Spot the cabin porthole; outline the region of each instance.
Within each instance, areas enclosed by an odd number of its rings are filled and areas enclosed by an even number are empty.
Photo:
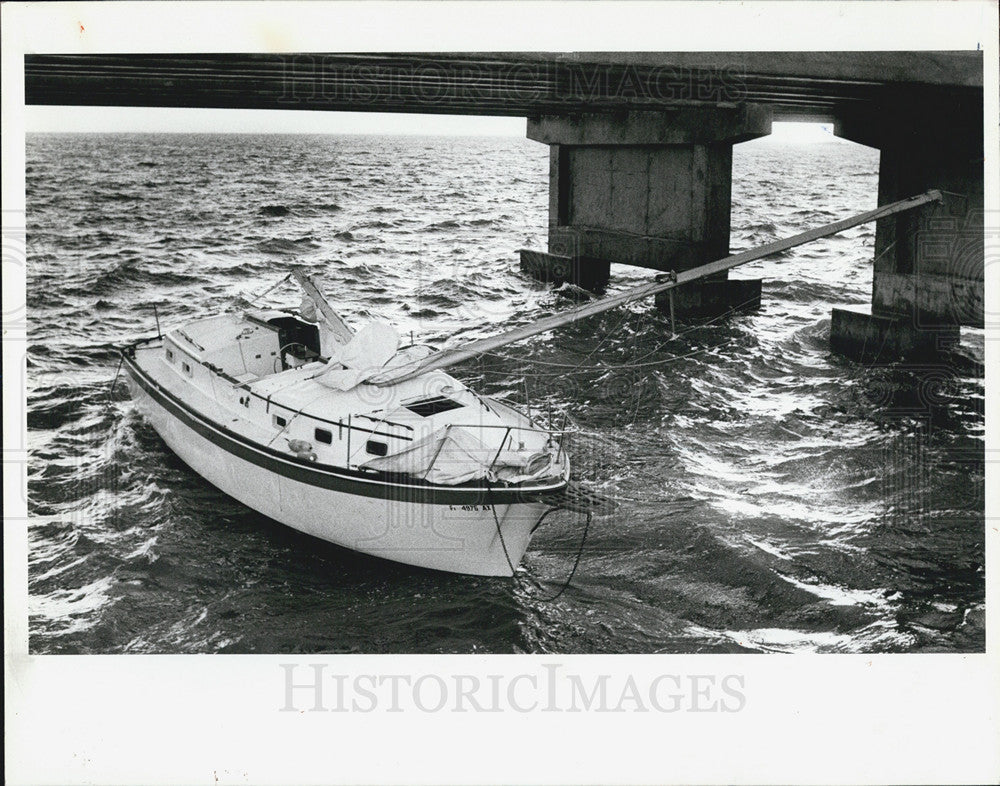
[[[369,454],[379,456],[383,456],[387,455],[388,449],[387,443],[372,440],[368,440],[366,444],[366,449]]]
[[[332,444],[332,432],[326,429],[316,428],[314,432],[315,440],[320,443],[327,444]]]

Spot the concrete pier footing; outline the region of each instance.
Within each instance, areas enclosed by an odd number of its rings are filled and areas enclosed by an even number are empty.
[[[982,104],[960,98],[941,97],[935,104],[915,106],[903,103],[869,114],[845,114],[835,127],[838,135],[880,149],[878,201],[882,205],[932,188],[942,191],[941,203],[877,221],[876,227],[871,314],[835,309],[831,323],[831,350],[855,359],[889,361],[929,355],[958,340],[959,326],[983,327],[984,321],[984,195]]]
[[[916,325],[911,317],[851,309],[836,308],[832,310],[830,345],[832,351],[863,363],[883,363],[901,360],[907,361],[933,359],[957,346],[960,337],[958,325],[927,328]]]
[[[719,316],[734,311],[750,310],[761,307],[761,279],[746,279],[714,280],[706,279],[685,284],[674,289],[657,295],[655,300],[657,307],[666,312],[669,311],[669,292],[673,292],[675,315],[679,317],[708,318]]]
[[[607,285],[610,275],[610,265],[608,261],[549,253],[526,249],[519,249],[521,271],[541,281],[557,284],[567,282],[591,291],[600,291]]]

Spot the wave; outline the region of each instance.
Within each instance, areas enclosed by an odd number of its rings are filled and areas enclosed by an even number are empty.
[[[119,192],[107,192],[94,194],[98,199],[107,202],[140,202],[145,201],[143,196],[138,194],[118,191]]]
[[[449,219],[427,225],[423,230],[427,232],[440,232],[452,229],[456,229],[461,226],[458,221]]]
[[[110,389],[110,382],[107,387],[90,384],[75,385],[60,383],[34,392],[28,396],[27,427],[29,431],[56,429],[76,420],[88,412],[95,398],[102,397],[106,398]]]
[[[147,266],[140,258],[133,257],[117,263],[93,276],[85,283],[66,288],[68,293],[84,296],[105,295],[118,290],[142,284],[164,286],[189,285],[199,283],[203,280],[197,276],[170,270],[154,270]]]
[[[309,249],[316,249],[321,246],[309,236],[305,236],[297,239],[281,238],[272,238],[263,241],[257,244],[258,250],[268,253],[274,253],[281,254],[291,252],[299,252]]]

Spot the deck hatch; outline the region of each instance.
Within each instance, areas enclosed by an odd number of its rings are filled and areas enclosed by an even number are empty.
[[[429,398],[423,399],[405,404],[405,408],[423,417],[428,417],[465,406],[464,404],[444,396],[436,396]]]

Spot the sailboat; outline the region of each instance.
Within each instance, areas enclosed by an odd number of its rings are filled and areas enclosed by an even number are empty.
[[[397,331],[385,322],[373,321],[355,331],[332,307],[315,281],[297,270],[287,275],[302,288],[299,308],[269,309],[246,305],[171,328],[122,347],[121,360],[134,404],[171,450],[201,476],[237,501],[289,527],[359,552],[415,566],[466,574],[503,577],[514,574],[542,520],[555,508],[590,509],[596,499],[572,484],[568,442],[573,432],[470,388],[444,369],[494,349],[838,231],[941,199],[939,192],[930,192],[587,303],[501,334],[440,351],[419,343],[403,344]]]

